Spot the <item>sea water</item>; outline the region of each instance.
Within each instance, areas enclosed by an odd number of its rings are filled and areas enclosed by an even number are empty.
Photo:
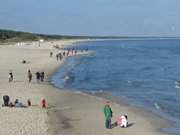
[[[112,40],[87,42],[76,44],[74,48],[81,50],[88,48],[89,50],[94,52],[93,55],[81,56],[74,57],[68,58],[67,63],[62,67],[59,70],[52,78],[52,82],[56,87],[72,90],[97,93],[95,92],[107,92],[111,94],[121,98],[126,99],[129,104],[138,106],[143,107],[152,111],[156,112],[165,117],[177,123],[176,127],[171,128],[166,130],[179,134],[180,112],[180,43],[180,39],[134,39],[130,40]]]

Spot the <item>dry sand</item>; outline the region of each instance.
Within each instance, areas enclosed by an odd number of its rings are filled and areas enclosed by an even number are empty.
[[[160,128],[169,126],[166,121],[150,113],[146,112],[141,109],[128,106],[123,104],[119,104],[112,102],[111,105],[113,112],[113,122],[117,116],[121,114],[127,114],[130,125],[128,128],[124,128],[116,127],[112,129],[105,129],[104,122],[103,108],[106,100],[102,98],[78,92],[62,91],[50,85],[47,78],[54,73],[63,63],[65,61],[59,62],[56,61],[55,56],[52,58],[48,57],[51,50],[55,54],[59,51],[52,46],[59,45],[61,48],[78,41],[76,40],[62,40],[60,41],[54,41],[42,43],[40,47],[36,43],[32,44],[30,43],[19,46],[17,45],[0,46],[0,97],[6,94],[10,96],[11,101],[13,101],[17,98],[26,105],[27,99],[31,99],[33,106],[26,108],[16,108],[0,107],[0,134],[3,135],[110,135],[159,135],[163,135],[166,133],[159,132]],[[35,71],[44,71],[46,75],[46,82],[37,85],[35,78]],[[43,97],[48,101],[48,106],[45,110],[40,107],[40,102]],[[32,83],[28,83],[27,74],[28,69],[31,69],[33,75],[33,79]],[[11,83],[8,82],[8,75],[9,71],[12,71],[14,75],[14,81]],[[29,62],[25,64],[21,63],[23,59]],[[3,102],[1,99],[1,105]]]

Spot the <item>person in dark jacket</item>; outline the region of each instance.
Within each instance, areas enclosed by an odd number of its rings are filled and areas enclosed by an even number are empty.
[[[41,82],[44,82],[44,78],[45,74],[44,72],[41,72],[40,76]]]
[[[104,113],[106,120],[105,125],[107,129],[111,129],[111,121],[112,115],[113,113],[109,104],[106,104],[104,108]]]
[[[54,56],[53,55],[53,52],[50,52],[50,57]]]
[[[32,80],[32,74],[30,70],[28,70],[28,78],[29,84]]]
[[[39,84],[40,79],[40,75],[41,76],[39,72],[36,72],[36,79]]]
[[[9,103],[10,99],[8,95],[4,95],[3,98],[4,103],[3,106],[9,106]]]
[[[58,62],[59,58],[59,55],[57,53],[56,55],[56,59]]]
[[[59,55],[60,62],[61,61],[63,57],[61,53],[57,54]]]

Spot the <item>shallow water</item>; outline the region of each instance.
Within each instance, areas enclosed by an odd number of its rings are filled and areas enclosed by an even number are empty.
[[[114,95],[125,99],[132,105],[137,105],[158,113],[163,116],[169,119],[177,122],[178,126],[180,122],[180,89],[177,87],[180,79],[180,39],[161,39],[149,40],[121,40],[97,41],[91,42],[81,43],[75,48],[79,49],[83,49],[90,48],[88,49],[95,52],[95,54],[90,56],[78,57],[69,58],[67,63],[52,77],[52,83],[58,87],[63,88],[74,90],[78,90],[92,92],[110,92]],[[168,129],[172,132],[174,131],[179,133],[179,127],[175,128]]]

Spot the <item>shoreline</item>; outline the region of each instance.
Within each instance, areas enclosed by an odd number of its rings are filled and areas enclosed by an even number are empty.
[[[177,135],[177,134],[168,130],[166,130],[166,128],[170,129],[176,126],[176,122],[172,121],[170,121],[166,118],[157,113],[156,113],[151,110],[146,109],[142,107],[136,105],[132,105],[126,101],[122,101],[121,97],[117,97],[111,94],[112,93],[102,92],[97,92],[93,93],[85,91],[73,90],[59,88],[53,84],[51,82],[50,85],[56,89],[57,89],[62,92],[62,91],[65,92],[73,94],[77,94],[78,95],[87,97],[91,98],[95,98],[94,99],[104,103],[107,101],[110,101],[111,105],[113,104],[114,107],[114,105],[116,106],[128,108],[128,110],[132,110],[133,113],[137,113],[139,116],[139,112],[142,116],[143,117],[148,119],[150,123],[155,123],[153,124],[155,127],[158,120],[160,124],[156,129],[157,135]],[[146,117],[150,116],[150,119]],[[131,123],[130,124],[131,126]]]
[[[127,106],[131,108],[137,108],[143,111],[145,112],[143,113],[147,113],[151,115],[155,115],[155,116],[165,120],[168,124],[168,127],[166,128],[159,129],[160,132],[171,134],[178,134],[178,132],[176,131],[174,131],[174,129],[176,130],[177,128],[176,124],[177,125],[176,121],[172,120],[171,117],[167,116],[168,115],[161,113],[163,112],[157,112],[159,111],[155,109],[151,110],[153,109],[148,109],[148,108],[144,106],[140,106],[136,104],[132,105],[131,103],[127,101],[127,99],[123,100],[125,99],[121,97],[116,97],[116,96],[109,92],[103,92],[105,91],[98,92],[94,92],[93,90],[93,92],[86,90],[77,90],[73,88],[69,90],[70,89],[64,88],[60,88],[53,83],[50,83],[50,85],[54,85],[52,86],[60,90],[74,92],[72,93],[78,94],[76,93],[83,94],[84,94],[88,96],[88,95],[98,97],[96,98],[101,98],[105,100],[111,100],[109,101],[113,102],[117,104],[120,104],[124,106]],[[75,46],[72,43],[71,47]],[[97,41],[101,41],[101,40],[94,40]],[[90,41],[85,41],[85,43],[88,42]],[[52,75],[53,77],[56,73],[53,75]],[[93,39],[92,43],[94,41]],[[61,68],[58,69],[61,70]],[[102,40],[102,42],[103,41],[105,40]],[[76,46],[78,46],[77,44]]]
[[[97,93],[93,94],[91,92],[87,92],[75,90],[75,91],[63,89],[59,88],[53,84],[51,83],[49,84],[56,88],[60,90],[60,91],[64,91],[76,94],[79,94],[84,96],[88,96],[92,97],[91,96],[97,100],[111,100],[109,101],[113,103],[113,104],[122,105],[120,106],[125,106],[133,110],[137,110],[135,111],[140,112],[146,116],[149,115],[152,117],[154,117],[165,122],[166,124],[163,125],[162,128],[156,129],[158,130],[157,132],[161,134],[161,133],[170,135],[166,132],[162,130],[166,127],[170,127],[170,123],[171,124],[173,123],[174,126],[174,123],[175,122],[169,122],[169,121],[158,114],[157,114],[154,112],[150,110],[147,110],[141,107],[135,106],[130,105],[130,103],[125,102],[120,99],[117,97],[116,97],[109,93],[110,94],[103,93],[105,92],[99,93],[101,94]],[[73,45],[74,44],[70,45],[73,46]],[[51,77],[52,78],[53,74]],[[104,94],[106,95],[105,97]],[[87,40],[86,42],[88,42]],[[101,95],[102,93],[103,95]],[[109,97],[110,95],[110,99]]]
[[[49,59],[49,54],[50,50],[57,51],[52,45],[57,43],[62,45],[63,40],[60,41],[52,41],[55,43],[47,43],[43,46],[39,47],[31,45],[24,46],[20,47],[16,46],[2,46],[0,49],[0,55],[2,59],[0,66],[0,75],[1,73],[0,80],[1,79],[0,83],[2,87],[0,89],[1,96],[4,94],[8,94],[12,99],[19,98],[23,103],[30,97],[33,103],[32,107],[25,109],[20,109],[13,108],[13,115],[10,113],[11,109],[7,108],[2,108],[0,116],[3,116],[1,125],[0,130],[2,135],[5,134],[25,134],[30,135],[37,134],[50,135],[62,134],[75,135],[80,134],[84,135],[105,134],[115,134],[119,133],[125,135],[136,134],[143,135],[148,133],[150,135],[162,135],[167,134],[158,130],[164,127],[169,127],[169,123],[161,118],[160,118],[154,114],[149,114],[144,110],[140,108],[134,108],[130,106],[125,105],[121,102],[118,104],[112,101],[111,105],[114,113],[114,117],[113,119],[119,115],[119,113],[124,114],[128,114],[129,122],[133,125],[125,129],[123,129],[118,127],[108,130],[104,128],[104,118],[102,110],[106,99],[86,94],[69,91],[64,91],[53,86],[49,81],[52,75],[56,73],[59,68],[63,65],[65,61],[60,63],[53,59]],[[28,84],[27,81],[23,82],[25,76],[28,68],[33,69],[33,73],[40,70],[44,70],[47,76],[47,82],[41,84],[37,84],[34,80],[32,84]],[[18,79],[13,84],[7,85],[5,84],[8,72],[7,65],[10,65],[14,73],[15,71]],[[42,109],[38,106],[42,97],[46,98],[48,105],[47,109]],[[30,64],[24,65],[20,62],[22,57],[30,60]],[[78,41],[67,41],[63,46],[73,45],[71,44]],[[6,121],[7,124],[3,125],[3,121]],[[9,56],[5,55],[8,53],[12,54]],[[12,120],[7,118],[12,116]],[[9,128],[9,126],[13,126],[13,129]],[[27,116],[30,116],[31,119],[28,119]],[[15,123],[11,125],[7,123]]]

